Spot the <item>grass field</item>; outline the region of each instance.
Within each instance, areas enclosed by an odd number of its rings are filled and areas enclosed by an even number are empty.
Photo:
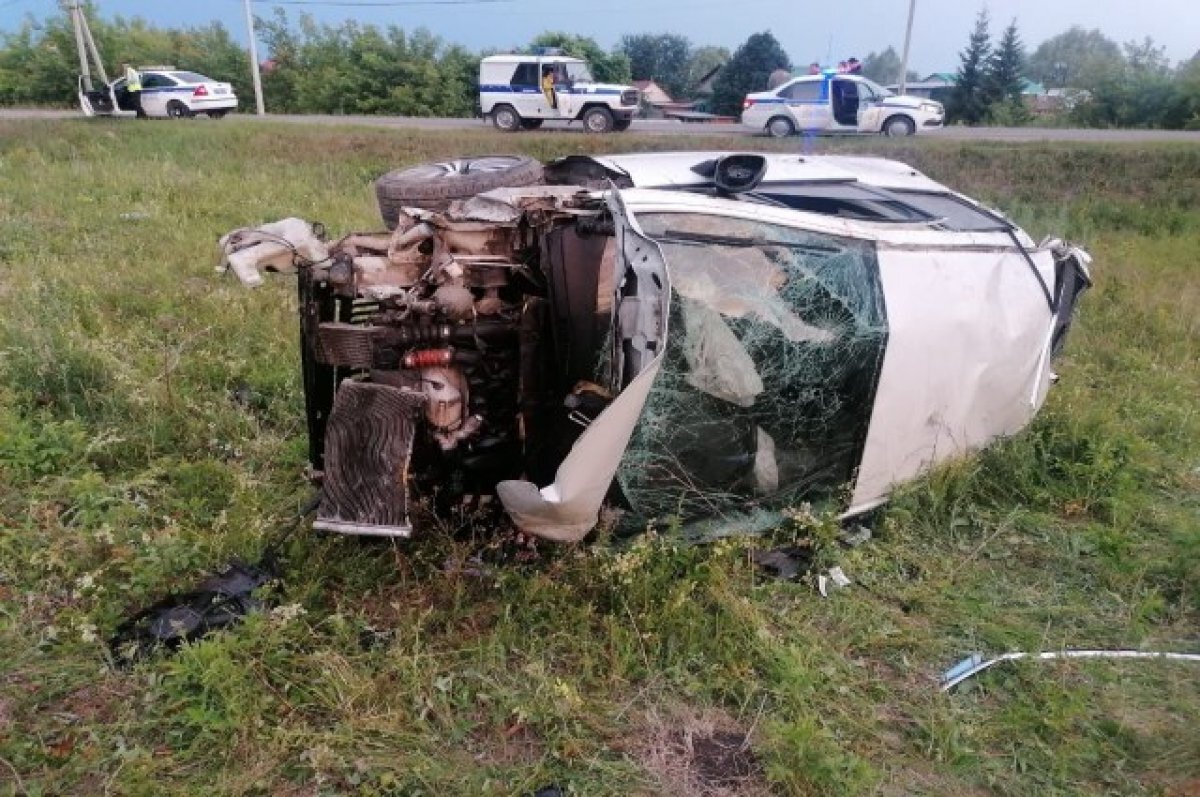
[[[233,121],[221,123],[0,122],[0,794],[123,795],[519,795],[554,782],[571,794],[1200,795],[1200,667],[1160,662],[1009,664],[947,695],[936,690],[938,673],[970,652],[1108,646],[1200,651],[1200,151],[1196,147],[827,142],[821,148],[889,153],[1004,209],[1037,236],[1054,231],[1085,243],[1096,257],[1097,288],[1087,296],[1047,408],[1028,432],[908,489],[876,520],[871,543],[845,552],[829,545],[831,521],[801,513],[779,538],[814,538],[825,562],[839,561],[857,584],[823,601],[808,583],[777,583],[755,572],[748,541],[685,549],[659,537],[621,548],[601,541],[477,576],[443,566],[478,544],[440,532],[396,546],[302,535],[290,546],[279,609],[181,651],[122,671],[110,668],[102,641],[121,617],[235,555],[250,558],[308,496],[293,285],[281,278],[254,292],[213,273],[216,237],[231,228],[292,215],[323,221],[334,232],[378,227],[369,181],[387,168],[449,154],[517,149],[543,157],[584,150],[773,147],[763,141],[320,129]]]

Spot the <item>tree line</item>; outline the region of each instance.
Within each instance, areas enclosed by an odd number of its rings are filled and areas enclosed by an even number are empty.
[[[1013,125],[1030,122],[1030,112],[1023,98],[1027,81],[1036,81],[1045,88],[1059,90],[1065,118],[1078,125],[1093,127],[1133,127],[1200,130],[1200,53],[1173,67],[1162,48],[1148,38],[1118,44],[1098,31],[1076,26],[1041,43],[1031,54],[1027,54],[1014,20],[1005,28],[998,43],[991,42],[989,15],[981,10],[960,59],[957,78],[947,109],[950,120],[971,124],[987,123]]]
[[[1118,45],[1098,32],[1075,27],[1044,42],[1027,55],[1014,20],[993,45],[986,13],[981,13],[960,58],[957,84],[947,108],[952,122],[1018,124],[1029,120],[1022,93],[1026,78],[1077,92],[1068,112],[1075,123],[1095,126],[1200,127],[1200,55],[1174,68],[1150,39]],[[257,21],[268,58],[263,75],[265,102],[271,112],[432,116],[471,116],[476,110],[480,53],[446,41],[422,28],[414,31],[349,22],[322,24],[303,13],[294,19],[280,10]],[[653,79],[675,98],[690,98],[719,65],[707,109],[720,114],[739,115],[744,94],[765,89],[770,73],[795,66],[783,46],[769,31],[754,34],[732,52],[723,47],[693,44],[687,37],[674,33],[625,35],[609,50],[588,36],[549,30],[534,38],[530,46],[554,46],[588,61],[597,80],[619,83]],[[137,18],[102,19],[89,7],[92,32],[111,72],[123,64],[172,64],[232,83],[240,97],[252,97],[245,51],[221,24],[179,28],[157,27]],[[68,16],[60,12],[41,21],[29,17],[17,31],[0,36],[0,105],[69,105],[74,102],[78,58]],[[885,85],[897,81],[902,64],[893,46],[864,57],[863,74]]]

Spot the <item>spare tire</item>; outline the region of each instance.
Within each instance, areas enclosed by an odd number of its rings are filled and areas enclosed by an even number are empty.
[[[543,166],[537,159],[521,155],[491,155],[462,157],[391,171],[378,178],[375,183],[376,194],[382,218],[388,229],[394,229],[401,207],[412,207],[437,210],[445,209],[453,200],[467,198],[492,189],[507,187],[520,187],[541,183],[543,176]]]

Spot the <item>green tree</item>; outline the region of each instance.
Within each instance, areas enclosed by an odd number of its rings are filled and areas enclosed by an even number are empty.
[[[537,47],[559,47],[567,54],[587,61],[596,80],[600,82],[627,84],[631,79],[629,59],[622,53],[607,53],[590,37],[558,31],[546,31],[534,38],[530,45]]]
[[[1024,101],[1024,89],[1026,80],[1024,76],[1025,60],[1024,46],[1020,39],[1015,18],[1006,28],[997,47],[988,60],[985,78],[985,93],[989,99],[988,117],[990,121],[1008,126],[1023,124],[1028,122],[1030,115]]]
[[[1053,88],[1065,88],[1088,89],[1100,81],[1112,78],[1124,68],[1125,59],[1119,44],[1106,37],[1098,30],[1087,30],[1080,26],[1074,26],[1066,31],[1042,42],[1028,58],[1027,73],[1029,77]]]
[[[629,60],[632,80],[653,80],[674,98],[682,97],[688,86],[688,70],[692,49],[690,41],[682,35],[668,33],[624,35],[615,49]]]
[[[111,80],[123,62],[137,65],[168,64],[209,75],[215,79],[232,83],[237,93],[249,96],[249,68],[242,49],[234,42],[225,28],[217,23],[193,28],[171,29],[158,28],[139,18],[127,19],[119,16],[110,22],[97,16],[89,3],[84,10]],[[65,13],[55,13],[40,22],[28,17],[17,32],[0,37],[0,105],[37,104],[68,105],[76,103],[78,55],[71,24]]]
[[[700,82],[715,69],[727,63],[732,56],[726,47],[706,45],[694,49],[688,63],[687,72],[687,82],[685,95],[694,94]]]
[[[731,115],[740,114],[744,97],[749,93],[765,90],[771,73],[777,69],[791,69],[791,63],[789,57],[775,37],[769,31],[751,35],[734,53],[732,57],[719,74],[715,83],[712,104],[713,111],[718,114]]]
[[[1073,114],[1076,121],[1089,126],[1118,127],[1144,127],[1176,129],[1190,126],[1196,118],[1200,104],[1191,84],[1179,73],[1171,70],[1163,48],[1155,45],[1152,39],[1147,38],[1140,42],[1129,42],[1124,45],[1123,69],[1107,71],[1089,87],[1089,99],[1075,108]]]
[[[1151,37],[1146,37],[1140,42],[1132,40],[1123,44],[1126,66],[1131,73],[1141,76],[1166,77],[1170,74],[1170,63],[1165,53],[1165,46],[1161,47],[1156,45]]]
[[[862,71],[863,75],[883,85],[889,85],[897,82],[900,76],[901,64],[901,58],[894,47],[890,46],[878,53],[871,51],[862,62]],[[906,80],[910,82],[918,80],[920,76],[916,71],[908,70],[906,74]]]
[[[987,71],[991,50],[988,15],[985,8],[978,15],[966,49],[961,54],[956,84],[952,93],[949,112],[952,117],[972,125],[979,123],[985,119],[992,98],[988,94]]]

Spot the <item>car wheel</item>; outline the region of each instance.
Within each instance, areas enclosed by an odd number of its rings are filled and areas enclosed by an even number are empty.
[[[521,119],[521,127],[526,130],[534,130],[539,129],[542,125],[544,120],[540,119]]]
[[[897,115],[891,117],[886,120],[883,126],[883,130],[884,134],[890,137],[901,137],[914,135],[916,131],[915,123],[909,117],[901,115]]]
[[[611,112],[607,108],[601,107],[593,107],[585,112],[582,119],[583,125],[585,130],[590,133],[604,133],[609,132],[614,129],[614,119]]]
[[[629,129],[632,123],[633,119],[625,119],[621,120],[615,120],[613,127],[614,131],[622,132]]]
[[[375,187],[381,216],[388,229],[395,229],[401,208],[412,207],[441,210],[454,200],[467,198],[492,189],[506,187],[521,187],[540,183],[543,176],[542,163],[530,157],[521,155],[494,155],[490,156],[468,157],[426,164],[388,172],[376,180]]]
[[[499,105],[494,108],[492,112],[492,117],[493,123],[496,128],[506,132],[512,132],[521,128],[522,124],[522,119],[515,109],[509,105]]]
[[[792,121],[786,117],[778,116],[773,118],[767,123],[766,128],[769,135],[775,138],[785,138],[789,137],[795,133],[795,127]]]
[[[224,118],[227,112],[226,110],[216,110],[212,111],[209,111],[207,115],[212,119],[219,119]]]
[[[177,100],[171,100],[166,107],[167,116],[172,119],[187,118],[192,116],[191,110],[183,103]]]

